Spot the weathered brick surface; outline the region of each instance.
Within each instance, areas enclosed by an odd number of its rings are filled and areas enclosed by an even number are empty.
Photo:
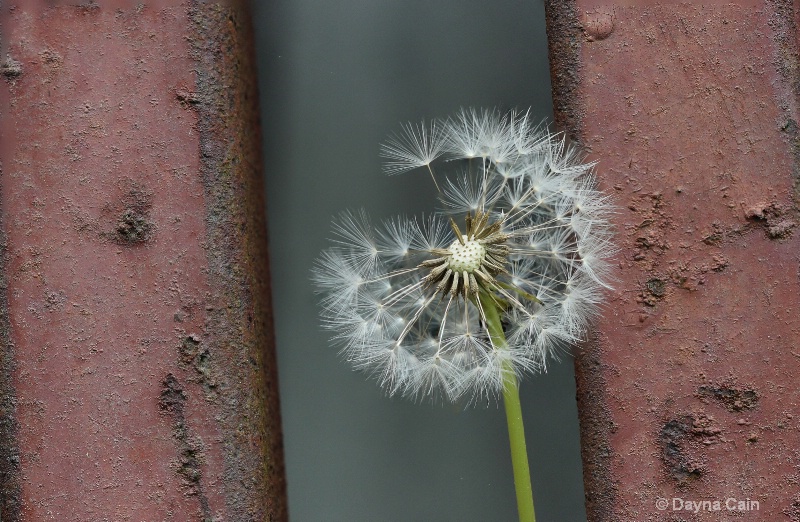
[[[247,12],[235,3],[161,1],[154,3],[24,3],[2,7],[1,161],[0,198],[3,240],[2,365],[1,481],[4,520],[286,520],[285,493],[270,309],[255,85]]]
[[[800,231],[798,227],[798,85],[797,6],[789,1],[745,2],[606,2],[577,0],[547,2],[556,121],[597,160],[601,187],[617,199],[618,279],[594,338],[576,359],[589,520],[800,520],[800,394],[797,383],[800,370]],[[721,501],[720,511],[701,510],[697,515],[673,511],[673,499]],[[745,512],[728,511],[728,499],[759,501],[758,509]],[[668,510],[657,510],[658,498],[669,499]]]

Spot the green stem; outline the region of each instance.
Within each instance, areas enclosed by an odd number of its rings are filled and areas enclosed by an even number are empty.
[[[504,384],[503,395],[507,419],[519,518],[520,522],[535,522],[535,515],[531,482],[517,378],[510,366],[504,374]],[[481,292],[479,299],[484,312],[487,329],[495,346],[503,350],[507,345],[498,309],[492,297],[485,292]]]

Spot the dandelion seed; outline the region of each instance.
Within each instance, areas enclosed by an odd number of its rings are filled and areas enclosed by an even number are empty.
[[[439,194],[443,209],[423,221],[397,218],[374,230],[364,212],[344,214],[334,224],[335,243],[316,261],[314,280],[320,290],[323,322],[347,359],[357,368],[375,375],[387,392],[419,398],[441,396],[453,401],[466,396],[473,400],[500,395],[509,372],[516,376],[545,370],[548,361],[585,336],[587,326],[600,305],[603,286],[608,286],[609,260],[614,252],[608,220],[613,210],[607,197],[595,190],[591,164],[582,163],[579,154],[562,139],[531,125],[528,114],[468,110],[447,121],[435,120],[428,125],[407,125],[381,147],[388,175],[424,167],[434,176],[433,162],[447,152],[449,160],[441,165],[452,170]],[[498,314],[504,332],[502,343],[490,329],[493,314]]]
[[[402,132],[391,137],[381,147],[381,156],[389,159],[384,165],[384,171],[391,176],[421,167],[427,167],[438,191],[438,185],[430,165],[433,161],[442,155],[445,143],[442,124],[434,120],[428,127],[423,120],[418,126],[410,123],[402,126]]]

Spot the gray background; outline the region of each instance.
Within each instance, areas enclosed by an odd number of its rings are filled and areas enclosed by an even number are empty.
[[[432,210],[435,196],[427,173],[417,172],[388,178],[381,173],[378,145],[403,122],[450,115],[462,107],[530,108],[538,119],[552,115],[542,0],[409,0],[273,0],[254,2],[263,125],[271,257],[290,510],[293,522],[472,521],[514,521],[517,516],[503,405],[464,409],[463,405],[416,403],[386,396],[376,384],[353,370],[337,356],[318,324],[316,301],[309,278],[310,267],[330,235],[330,219],[344,209],[365,208],[376,222],[396,214],[414,215]],[[551,365],[549,373],[524,380],[521,388],[538,521],[585,521],[572,362]]]

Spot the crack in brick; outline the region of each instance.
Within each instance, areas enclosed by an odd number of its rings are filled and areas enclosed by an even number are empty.
[[[202,466],[203,462],[202,443],[199,438],[191,436],[185,417],[185,405],[187,397],[176,377],[169,372],[162,383],[162,389],[159,400],[159,409],[173,417],[173,436],[177,441],[180,452],[180,461],[175,471],[183,477],[187,495],[197,496],[203,516],[202,522],[212,522],[212,516],[208,499],[204,492],[202,482]]]

